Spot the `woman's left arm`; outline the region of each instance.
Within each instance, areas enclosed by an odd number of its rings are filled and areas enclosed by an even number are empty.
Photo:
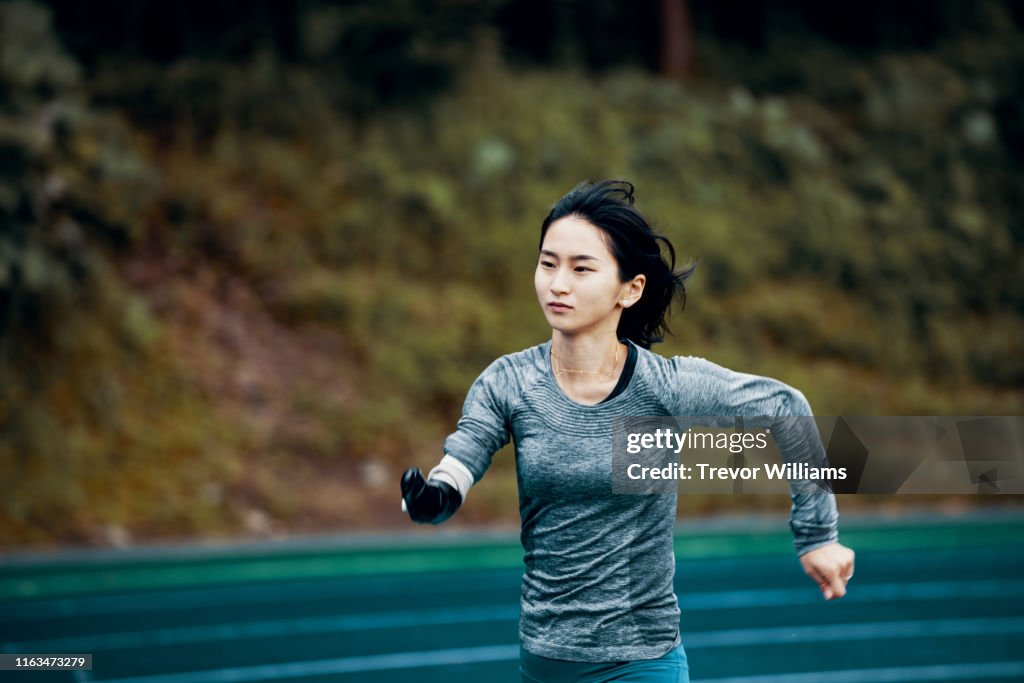
[[[818,586],[826,600],[843,597],[854,569],[854,551],[838,542],[838,514],[835,497],[831,490],[813,482],[797,480],[790,483],[792,503],[790,524],[801,565],[804,571]],[[758,404],[758,391],[767,399],[769,407],[776,402],[772,432],[785,462],[804,462],[812,466],[827,467],[827,457],[809,403],[800,391],[775,379],[747,375],[741,384],[751,391],[754,405]]]
[[[724,418],[749,418],[770,429],[784,461],[819,467],[827,465],[827,458],[808,402],[800,391],[776,379],[733,371],[701,358],[691,357],[673,357],[675,376],[671,385],[687,388],[678,395],[677,415],[703,415]],[[792,480],[790,486],[792,503],[790,521],[796,551],[805,573],[817,582],[826,600],[845,596],[845,584],[853,574],[854,552],[838,542],[838,514],[834,494],[827,488],[808,480]]]

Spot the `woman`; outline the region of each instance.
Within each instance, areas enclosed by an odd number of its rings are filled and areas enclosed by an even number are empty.
[[[525,565],[521,601],[521,672],[523,681],[688,681],[688,665],[679,632],[680,610],[673,590],[676,495],[615,495],[611,494],[612,420],[628,416],[811,416],[810,408],[800,392],[776,380],[731,371],[694,356],[666,358],[648,351],[668,331],[665,319],[676,295],[685,299],[684,283],[696,266],[676,272],[673,245],[652,230],[634,206],[633,186],[621,180],[582,184],[560,199],[543,223],[535,282],[538,299],[553,333],[550,341],[494,361],[470,387],[456,431],[445,440],[445,455],[425,481],[418,469],[408,469],[402,478],[403,507],[417,523],[442,523],[458,509],[471,486],[485,474],[493,454],[514,438]],[[791,527],[803,570],[818,583],[826,600],[841,597],[853,572],[853,551],[837,543],[837,514],[832,493],[798,492],[794,487]],[[785,459],[820,438],[801,429],[799,422],[779,420],[773,434]],[[667,261],[658,243],[667,245]]]

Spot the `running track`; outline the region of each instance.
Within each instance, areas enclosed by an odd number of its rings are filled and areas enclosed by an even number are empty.
[[[438,528],[397,538],[312,538],[214,548],[177,546],[0,557],[0,642],[5,653],[92,653],[92,672],[0,672],[0,681],[115,681],[119,683],[225,683],[237,681],[337,682],[380,681],[517,683],[517,620],[521,551],[514,535],[456,535]],[[962,681],[1024,681],[1024,514],[990,511],[957,518],[905,518],[896,520],[843,518],[840,540],[857,551],[856,574],[846,598],[826,603],[793,556],[785,520],[684,523],[677,538],[676,592],[681,598],[683,639],[695,683],[770,683]]]

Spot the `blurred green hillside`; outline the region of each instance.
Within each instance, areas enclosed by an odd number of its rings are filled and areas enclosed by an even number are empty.
[[[702,356],[735,369],[777,377],[802,389],[818,414],[1020,414],[1024,411],[1022,138],[1010,124],[1024,99],[1024,35],[1001,3],[981,3],[980,22],[929,48],[857,54],[814,38],[773,51],[771,62],[711,39],[698,43],[703,73],[680,83],[637,66],[594,70],[568,64],[547,68],[510,64],[495,33],[483,25],[456,52],[434,45],[448,76],[410,101],[374,102],[352,76],[263,49],[242,60],[182,58],[161,63],[122,56],[82,65],[60,40],[50,10],[30,2],[0,3],[0,475],[0,545],[121,544],[140,539],[289,533],[314,530],[406,528],[396,484],[404,467],[435,465],[470,382],[497,356],[536,344],[549,335],[531,286],[540,222],[556,199],[581,179],[626,178],[636,184],[639,206],[674,243],[682,260],[701,259],[686,305],[658,353]],[[517,521],[514,466],[506,449],[451,525]],[[684,515],[747,506],[785,511],[788,500],[712,496],[680,502]],[[907,504],[912,500],[855,496],[840,506]],[[307,44],[314,46],[329,14],[308,23]],[[981,497],[941,500],[967,506]]]

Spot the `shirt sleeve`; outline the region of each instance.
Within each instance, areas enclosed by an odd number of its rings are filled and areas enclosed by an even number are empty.
[[[674,375],[668,383],[675,391],[675,415],[713,416],[723,418],[717,426],[734,427],[734,418],[752,418],[757,425],[770,428],[784,462],[803,462],[813,466],[823,466],[828,461],[808,402],[800,391],[776,379],[733,371],[701,358],[691,357],[674,357],[671,361]],[[804,481],[790,481],[792,503],[790,521],[796,553],[800,555],[838,540],[838,514],[834,493],[816,484]]]
[[[478,482],[489,467],[494,454],[510,442],[510,410],[514,397],[514,383],[503,359],[497,359],[472,384],[465,399],[461,416],[454,432],[447,437],[444,444],[444,452],[464,465],[472,474],[474,482]]]

